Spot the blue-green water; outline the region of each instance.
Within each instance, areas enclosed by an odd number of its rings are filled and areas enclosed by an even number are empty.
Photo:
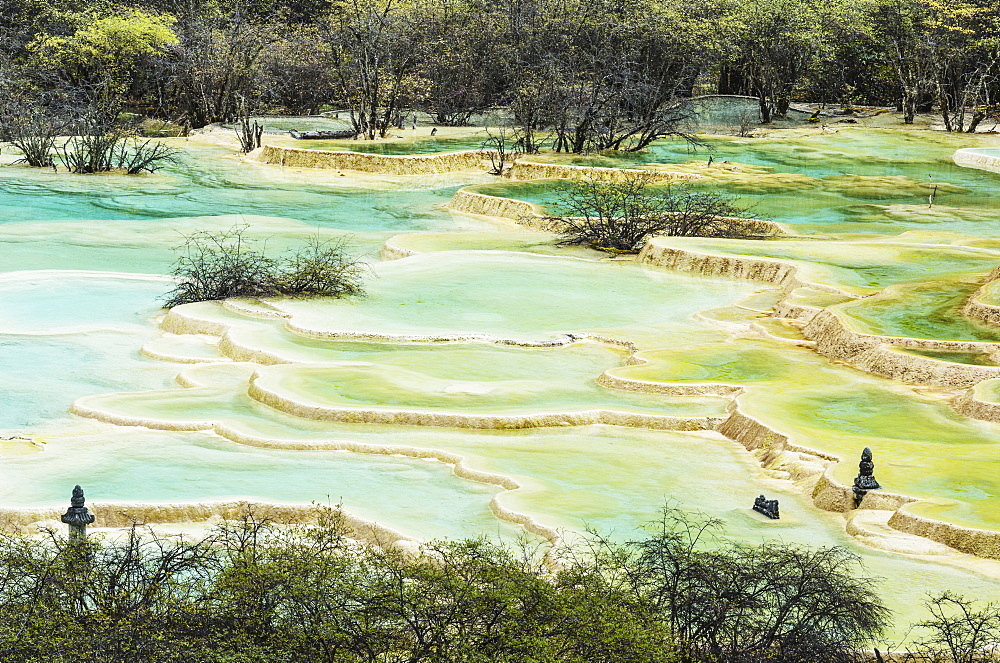
[[[22,167],[0,167],[0,223],[24,221],[153,219],[210,215],[255,215],[292,218],[316,226],[338,228],[354,232],[394,230],[398,231],[443,229],[451,226],[449,217],[436,209],[449,201],[457,186],[430,186],[415,181],[411,186],[381,190],[348,188],[333,182],[325,185],[319,176],[302,183],[268,176],[269,168],[224,157],[231,153],[222,149],[199,147],[183,151],[177,163],[156,174],[135,176],[99,175],[80,178]]]
[[[0,458],[0,502],[13,505],[60,504],[73,483],[84,483],[93,499],[113,501],[192,501],[240,497],[299,502],[344,500],[345,508],[416,535],[455,536],[516,532],[491,515],[490,498],[558,527],[579,528],[586,522],[627,531],[654,514],[665,498],[692,496],[689,503],[725,520],[733,536],[749,540],[775,536],[789,542],[844,545],[859,553],[887,580],[884,591],[895,608],[910,616],[923,593],[957,586],[985,597],[1000,596],[1000,586],[982,575],[868,550],[844,533],[840,517],[819,512],[797,488],[766,474],[739,446],[717,437],[603,426],[555,426],[542,430],[469,431],[457,428],[335,423],[280,414],[249,397],[246,382],[226,389],[185,389],[172,382],[186,365],[149,359],[138,352],[149,340],[165,340],[156,328],[158,298],[169,282],[90,275],[25,273],[0,285],[0,432],[36,437],[43,450],[28,456]],[[240,161],[220,148],[190,147],[178,164],[150,177],[72,176],[17,167],[0,167],[0,271],[52,269],[164,274],[183,234],[246,221],[275,248],[318,230],[334,238],[347,231],[368,254],[392,234],[415,231],[488,233],[494,226],[440,208],[462,182],[457,177],[344,183],[321,171],[294,172]],[[734,368],[718,379],[741,380],[748,371],[748,339],[693,317],[696,310],[729,306],[759,286],[578,260],[581,253],[553,259],[467,252],[378,265],[371,298],[331,303],[297,302],[285,307],[307,328],[385,333],[500,334],[541,341],[590,330],[632,340],[642,349],[681,353],[692,362],[722,351]],[[898,233],[908,230],[959,231],[980,237],[997,237],[998,176],[951,166],[948,157],[960,138],[886,132],[867,135],[845,130],[838,134],[784,139],[711,139],[714,159],[753,166],[717,182],[777,221],[796,224],[805,232],[818,230]],[[969,458],[936,461],[928,494],[966,500],[943,486],[965,467],[983,466],[976,486],[988,492],[996,483],[975,455],[995,457],[996,428],[950,414],[949,428],[929,416],[930,407],[893,383],[865,376],[867,398],[858,397],[858,374],[810,353],[758,339],[774,355],[766,365],[789,379],[758,388],[756,416],[770,417],[807,445],[855,449],[857,438],[894,440],[884,476],[902,476],[905,453],[923,450],[886,410],[900,411],[931,440],[942,432],[975,442]],[[597,373],[625,360],[621,347],[601,346],[592,370],[568,359],[578,348],[493,352],[482,344],[424,345],[350,343],[292,336],[283,323],[249,319],[228,338],[239,347],[316,365],[340,362],[337,373],[349,374],[351,361],[371,372],[386,363],[401,368],[368,390],[384,409],[400,405],[384,381],[433,382],[460,406],[464,389],[482,403],[497,380],[523,376],[524,385],[554,394],[571,377],[598,392]],[[77,399],[112,392],[151,393],[136,400],[169,421],[194,413],[248,435],[292,443],[342,440],[443,450],[464,456],[471,468],[502,473],[524,486],[513,494],[457,477],[448,465],[399,456],[252,448],[203,432],[149,431],[70,416],[67,409]],[[599,165],[689,161],[708,157],[668,140],[643,155],[592,160]],[[757,520],[747,507],[758,493],[780,494],[788,518],[776,524]],[[503,183],[486,190],[552,204],[550,183]],[[884,311],[868,308],[883,324],[921,315],[900,300]],[[189,344],[221,359],[217,338],[190,336]],[[679,380],[682,371],[649,365],[656,381]],[[983,506],[979,519],[994,518],[989,495],[967,502]],[[930,210],[925,195],[933,182],[947,183]],[[896,277],[890,269],[872,278],[881,286]]]

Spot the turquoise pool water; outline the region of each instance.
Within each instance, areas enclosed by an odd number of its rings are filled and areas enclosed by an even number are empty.
[[[349,188],[314,177],[298,182],[288,178],[267,177],[268,168],[226,157],[232,153],[218,148],[198,147],[183,151],[177,163],[154,175],[132,176],[100,175],[79,179],[48,171],[16,167],[0,168],[0,224],[21,221],[103,220],[150,219],[216,215],[254,215],[292,218],[319,227],[333,227],[353,232],[445,229],[451,226],[450,217],[437,209],[448,201],[458,186],[435,186],[420,182],[381,190]]]
[[[870,571],[885,577],[884,594],[903,619],[916,618],[923,593],[954,586],[983,597],[1000,597],[1000,583],[975,572],[871,550],[845,534],[842,517],[818,511],[794,484],[769,474],[741,447],[714,434],[598,425],[494,430],[327,421],[280,412],[248,395],[255,366],[291,376],[279,386],[284,395],[340,393],[372,408],[518,414],[535,400],[559,412],[579,402],[699,415],[723,413],[717,401],[673,396],[647,408],[656,396],[608,392],[594,380],[606,370],[656,382],[727,381],[750,388],[752,414],[829,453],[855,454],[857,447],[878,440],[884,478],[949,503],[943,517],[956,514],[980,524],[997,521],[994,467],[998,428],[961,418],[938,401],[819,357],[810,351],[758,338],[746,329],[705,321],[697,312],[729,307],[768,285],[699,277],[620,262],[580,259],[584,252],[547,257],[499,251],[436,252],[375,265],[368,299],[277,302],[301,335],[281,321],[194,308],[206,325],[180,337],[157,331],[158,298],[169,282],[92,273],[165,274],[183,234],[246,222],[273,248],[284,247],[317,230],[332,238],[348,233],[370,257],[389,235],[414,231],[488,233],[496,227],[440,208],[463,181],[425,177],[366,185],[243,163],[218,148],[192,147],[178,165],[148,177],[72,177],[14,167],[0,169],[0,271],[16,272],[17,279],[0,280],[0,432],[37,438],[37,454],[0,458],[0,503],[16,505],[61,504],[73,483],[84,483],[92,500],[160,502],[249,497],[273,501],[340,501],[351,511],[418,536],[516,535],[520,530],[491,514],[490,499],[555,527],[578,530],[589,523],[627,538],[669,498],[723,519],[731,536],[748,541],[771,539],[815,545],[843,545],[863,556]],[[822,137],[711,140],[716,158],[769,168],[719,182],[775,219],[812,231],[958,231],[985,238],[996,237],[997,176],[949,167],[946,158],[959,138],[885,132],[868,141],[848,130]],[[926,261],[923,250],[876,251],[847,259],[801,250],[830,271],[874,287],[907,278],[989,268],[987,257],[954,251],[937,263],[882,270],[878,260]],[[458,454],[473,469],[502,474],[522,486],[514,492],[460,478],[444,463],[396,455],[252,448],[211,433],[213,425],[289,447],[345,441]],[[581,340],[567,347],[533,350],[477,342],[402,343],[392,336],[490,335],[523,342],[559,341],[586,332],[633,342],[655,362],[626,367],[626,347]],[[72,402],[85,397],[119,413],[207,423],[194,431],[154,431],[68,415]],[[213,384],[184,388],[173,381],[192,365],[141,356],[142,347],[185,349],[198,356],[247,364],[196,373]],[[907,319],[907,300],[884,297],[857,308],[877,328],[924,329]],[[612,158],[621,164],[692,159],[683,144],[664,142],[645,155]],[[757,519],[747,508],[759,493],[780,496],[786,518],[774,524]],[[492,191],[551,202],[550,184],[504,182]],[[321,337],[329,332],[382,334],[382,343]],[[919,291],[920,310],[936,311],[940,300],[934,288]],[[946,182],[933,209],[927,209],[925,184]],[[944,318],[955,310],[952,289],[942,288]],[[26,272],[43,269],[86,270],[88,274]],[[950,332],[946,319],[923,322]],[[940,458],[943,446],[962,458]],[[963,475],[971,490],[954,490]]]

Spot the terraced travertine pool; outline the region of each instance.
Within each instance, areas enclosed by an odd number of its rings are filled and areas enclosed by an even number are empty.
[[[76,482],[94,503],[183,503],[245,498],[277,503],[332,502],[413,537],[521,535],[521,515],[553,531],[577,532],[589,525],[628,538],[668,500],[722,519],[731,538],[846,547],[862,556],[903,624],[918,617],[923,594],[951,587],[982,598],[1000,598],[1000,565],[885,524],[889,511],[830,512],[813,503],[812,487],[822,473],[849,486],[862,448],[875,450],[876,474],[888,491],[924,501],[906,508],[955,525],[1000,531],[999,425],[959,415],[947,402],[956,392],[881,378],[826,358],[767,315],[790,292],[789,302],[833,310],[863,333],[991,343],[998,340],[993,326],[963,317],[961,303],[1000,262],[995,210],[1000,175],[948,165],[950,151],[984,138],[845,129],[835,134],[800,130],[763,139],[711,139],[717,161],[734,167],[714,180],[808,237],[760,242],[681,239],[666,242],[676,250],[735,261],[751,258],[791,265],[802,284],[783,284],[616,259],[442,207],[460,186],[551,204],[552,183],[492,182],[483,173],[341,178],[330,172],[263,166],[219,148],[192,141],[180,164],[151,177],[74,177],[16,167],[0,167],[0,355],[3,359],[0,436],[0,450],[0,506],[62,505]],[[159,307],[175,246],[191,231],[225,229],[242,222],[277,251],[313,233],[336,239],[346,234],[374,271],[367,298],[192,304],[165,314]],[[784,451],[752,453],[718,428],[735,408],[791,441]],[[602,166],[691,160],[689,153],[669,142],[640,157],[599,157],[585,162]],[[957,365],[994,366],[989,352],[915,350],[914,357]],[[781,500],[782,520],[766,522],[748,509],[761,492]],[[389,239],[413,256],[381,262],[377,251]],[[938,183],[938,199],[928,209],[926,189]]]

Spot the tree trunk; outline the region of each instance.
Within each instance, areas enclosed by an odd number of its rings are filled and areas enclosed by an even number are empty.
[[[786,118],[788,110],[790,105],[790,101],[786,97],[782,97],[777,100],[775,115],[780,118]]]
[[[772,120],[771,109],[765,96],[762,93],[759,97],[759,105],[761,120],[761,124],[770,124]]]
[[[903,118],[904,124],[913,124],[916,111],[916,91],[910,88],[904,88],[903,92],[902,103]]]

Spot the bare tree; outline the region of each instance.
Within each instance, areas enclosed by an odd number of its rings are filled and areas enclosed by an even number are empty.
[[[251,118],[245,114],[239,118],[236,133],[241,145],[241,152],[248,153],[261,146],[261,139],[264,127],[255,121],[251,122]]]
[[[349,105],[352,122],[356,131],[369,139],[385,136],[399,114],[403,111],[411,83],[410,75],[418,54],[412,35],[411,15],[406,14],[395,0],[350,0],[343,3],[330,20],[327,34],[335,67],[334,71],[340,94]]]
[[[486,152],[491,163],[490,175],[502,175],[510,163],[517,160],[523,152],[520,146],[523,144],[523,139],[519,130],[505,127],[500,127],[494,134],[487,128],[487,137],[481,145],[481,150]]]
[[[932,618],[916,625],[930,633],[916,643],[917,648],[935,663],[947,661],[951,663],[994,663],[1000,656],[1000,606],[989,602],[979,607],[963,596],[946,592],[928,599],[926,604]]]

